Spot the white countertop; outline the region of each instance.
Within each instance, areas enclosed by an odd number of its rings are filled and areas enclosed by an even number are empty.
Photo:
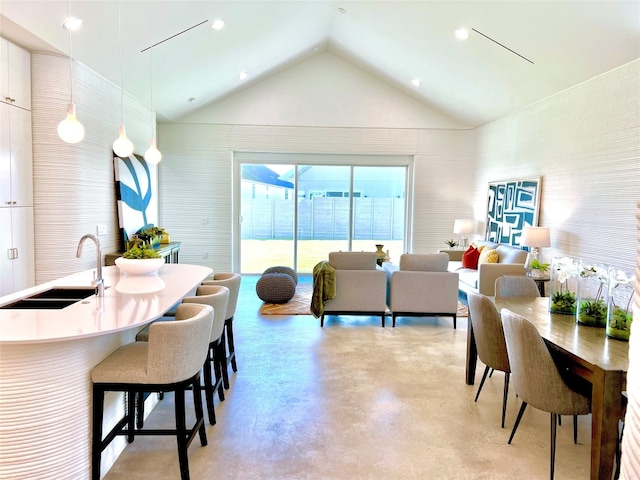
[[[169,309],[196,288],[213,270],[207,267],[183,264],[164,264],[156,275],[133,277],[123,273],[115,266],[102,267],[106,290],[103,298],[92,295],[62,309],[45,309],[41,310],[21,309],[0,309],[0,343],[5,344],[55,342],[102,335],[142,326],[160,317]],[[9,304],[18,300],[49,289],[53,287],[87,287],[91,285],[95,269],[91,269],[6,296],[0,298],[0,306]]]

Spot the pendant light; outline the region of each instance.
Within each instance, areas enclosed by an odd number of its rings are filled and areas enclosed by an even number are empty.
[[[157,148],[154,133],[156,129],[154,112],[153,107],[153,47],[150,50],[150,104],[152,127],[152,134],[149,147],[144,154],[144,158],[146,162],[153,165],[157,165],[162,159],[162,154]],[[152,13],[151,11],[149,16],[150,20],[150,26],[152,41],[153,39],[153,26]],[[150,3],[150,9],[151,7],[151,1]]]
[[[66,118],[59,123],[57,128],[57,132],[60,139],[67,143],[74,144],[80,142],[84,137],[85,132],[82,124],[76,119],[76,109],[73,100],[73,70],[71,31],[80,28],[82,21],[71,17],[70,12],[70,1],[69,3],[69,16],[62,26],[68,31],[69,51],[70,94],[70,102],[67,107],[67,113]]]
[[[121,13],[121,0],[118,3],[118,24],[119,44],[121,75],[121,123],[118,130],[119,137],[113,142],[113,150],[118,157],[125,158],[130,156],[134,150],[134,144],[127,138],[123,118],[124,114],[123,102],[124,104],[124,80],[123,67],[122,44]]]

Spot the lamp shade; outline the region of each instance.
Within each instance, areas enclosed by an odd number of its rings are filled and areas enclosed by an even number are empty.
[[[470,219],[456,219],[454,222],[454,226],[453,233],[464,235],[474,233],[474,221]]]
[[[550,247],[550,232],[549,228],[545,227],[524,227],[520,240],[520,244],[524,246],[535,247]]]

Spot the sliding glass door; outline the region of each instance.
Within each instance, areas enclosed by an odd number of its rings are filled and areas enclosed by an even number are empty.
[[[301,162],[297,163],[240,163],[237,171],[241,172],[240,191],[240,271],[245,274],[260,273],[270,266],[283,265],[292,267],[299,273],[311,273],[314,266],[332,251],[376,251],[376,245],[383,245],[383,250],[393,252],[397,256],[406,249],[408,207],[407,194],[409,164],[371,165],[345,162],[333,164]]]

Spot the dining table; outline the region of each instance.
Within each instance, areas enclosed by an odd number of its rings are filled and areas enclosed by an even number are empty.
[[[618,422],[623,413],[622,393],[625,388],[629,359],[629,342],[608,338],[604,328],[589,327],[578,324],[574,316],[549,312],[549,299],[544,297],[502,297],[498,299],[490,297],[498,310],[507,309],[526,318],[534,324],[548,347],[559,369],[566,369],[582,378],[592,385],[591,441],[590,479],[611,479],[614,466],[616,445],[618,437]],[[474,385],[477,360],[477,353],[472,325],[470,320],[467,333],[466,384]]]

